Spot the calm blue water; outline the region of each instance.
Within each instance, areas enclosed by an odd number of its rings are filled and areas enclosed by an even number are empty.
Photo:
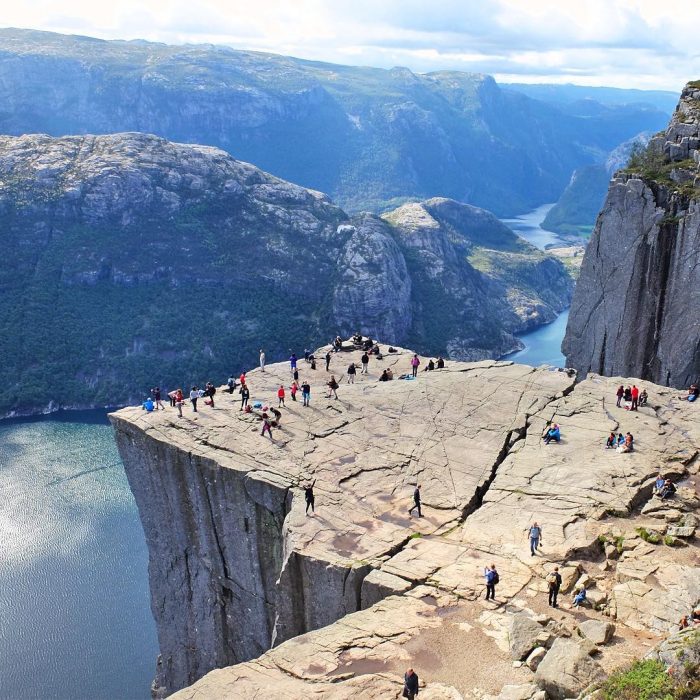
[[[147,585],[147,549],[135,506],[105,413],[91,410],[36,419],[0,421],[0,696],[3,700],[44,699],[149,699],[158,650]]]
[[[525,345],[523,350],[507,355],[502,359],[508,359],[520,363],[536,366],[547,364],[559,367],[565,367],[565,358],[561,351],[561,345],[565,333],[568,316],[568,310],[558,316],[555,321],[532,332],[518,336]],[[501,220],[519,235],[538,248],[543,249],[548,245],[567,244],[558,237],[555,233],[542,229],[540,225],[554,204],[545,204],[532,211],[512,219]]]

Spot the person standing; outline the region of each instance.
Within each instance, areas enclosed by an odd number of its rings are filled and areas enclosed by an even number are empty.
[[[277,390],[278,403],[278,407],[283,407],[285,404],[285,390],[283,385],[280,385],[278,391]]]
[[[308,511],[310,507],[312,511],[312,515],[315,514],[315,497],[313,489],[315,484],[315,478],[312,483],[304,488],[306,506],[305,513],[308,517]]]
[[[239,410],[242,411],[247,407],[250,394],[247,384],[243,383],[239,391],[241,398],[241,405]]]
[[[326,372],[330,371],[329,370],[331,359],[331,355],[330,351],[326,353],[325,358],[325,364]]]
[[[164,411],[164,406],[161,399],[161,392],[160,387],[156,387],[152,389],[153,399],[157,410],[163,409]]]
[[[293,375],[297,368],[297,358],[295,353],[292,353],[289,359],[290,365],[290,371],[292,375]]]
[[[537,522],[533,522],[533,525],[529,528],[528,533],[529,538],[530,542],[531,556],[534,556],[541,542],[542,534],[542,530]]]
[[[293,381],[290,387],[290,394],[293,401],[296,402],[296,395],[298,391],[299,387],[297,380]]]
[[[303,402],[303,406],[308,407],[310,402],[310,397],[311,389],[308,381],[304,381],[301,386],[302,396]]]
[[[347,370],[347,380],[348,384],[354,384],[354,381],[356,373],[356,368],[354,362],[351,362]]]
[[[635,385],[633,385],[631,391],[631,406],[630,410],[636,411],[638,407],[639,391],[638,387]]]
[[[195,384],[192,388],[189,395],[193,410],[193,412],[197,412],[197,404],[198,398],[202,397],[202,393]]]
[[[326,398],[330,398],[333,394],[338,401],[337,389],[339,385],[334,375],[331,375],[331,380],[327,383],[328,389],[328,393]]]
[[[259,362],[261,370],[261,371],[265,372],[265,365],[266,357],[265,353],[263,349],[260,349],[259,354]]]
[[[499,581],[499,576],[495,564],[491,564],[491,566],[484,569],[484,574],[486,581],[486,600],[495,600],[495,588]]]
[[[419,679],[413,668],[409,668],[404,675],[404,686],[402,694],[403,697],[409,700],[414,700],[419,692]]]
[[[555,608],[557,607],[557,598],[562,582],[562,578],[559,572],[559,567],[555,566],[553,571],[547,576],[548,592],[548,605]]]
[[[417,354],[414,354],[413,358],[411,360],[412,371],[412,375],[413,377],[417,377],[418,368],[420,364],[420,361]]]
[[[369,357],[368,353],[365,351],[361,357],[362,370],[361,371],[362,374],[368,374],[368,371]]]
[[[617,400],[616,405],[617,407],[621,407],[621,402],[624,395],[624,386],[620,385],[617,390],[616,393]]]
[[[174,400],[174,404],[178,411],[179,417],[183,417],[182,411],[182,407],[184,404],[184,396],[181,388],[178,388],[175,393]]]
[[[422,517],[421,502],[421,491],[420,493],[421,485],[417,484],[414,490],[413,497],[414,504],[408,511],[409,516],[413,515],[412,514],[413,510],[417,509],[418,517]]]
[[[235,378],[232,373],[231,373],[227,381],[227,385],[229,394],[233,394],[234,391],[236,386],[236,382]]]

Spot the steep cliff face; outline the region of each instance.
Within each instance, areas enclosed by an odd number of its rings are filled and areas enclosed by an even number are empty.
[[[641,377],[665,385],[686,386],[700,375],[700,195],[700,85],[691,83],[683,90],[678,107],[666,132],[653,138],[646,151],[635,155],[628,166],[614,177],[585,255],[572,305],[563,349],[569,364],[583,373],[592,371],[603,374]]]
[[[271,359],[311,345],[315,338],[360,331],[398,344],[410,336],[427,351],[446,354],[457,336],[473,357],[493,357],[513,348],[512,333],[526,327],[510,289],[532,288],[517,268],[508,272],[508,292],[491,312],[474,299],[490,277],[461,258],[467,248],[448,239],[441,228],[425,230],[422,240],[437,253],[428,259],[408,244],[401,228],[369,214],[351,219],[325,195],[282,181],[217,149],[171,143],[157,137],[134,133],[53,139],[47,136],[0,137],[0,240],[4,254],[0,262],[0,381],[6,389],[0,397],[0,414],[41,410],[47,406],[113,405],[140,398],[154,384],[169,389],[223,378],[256,364],[257,351],[262,345]],[[553,272],[533,297],[534,322],[550,320],[557,290],[570,284],[563,266],[533,249],[521,248],[521,258],[533,269],[550,266]],[[431,284],[454,309],[449,325],[430,325],[431,317],[440,318],[440,307],[417,309],[430,301],[420,282],[425,271],[433,275]],[[513,241],[516,237],[486,211],[467,208],[475,222],[462,228],[489,247],[489,233],[478,221],[488,221]]]
[[[140,131],[178,141],[216,146],[288,180],[326,192],[348,210],[386,210],[399,198],[448,196],[511,215],[557,198],[574,168],[592,161],[592,152],[605,151],[642,129],[658,129],[660,113],[633,107],[614,119],[564,114],[554,106],[501,90],[490,77],[474,73],[444,72],[421,75],[402,67],[389,70],[344,66],[213,46],[170,46],[158,43],[113,41],[5,28],[0,31],[0,98],[5,107],[0,115],[0,132],[7,134],[46,133],[54,135]]]

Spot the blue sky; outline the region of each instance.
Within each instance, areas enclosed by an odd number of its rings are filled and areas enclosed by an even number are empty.
[[[214,43],[336,62],[387,67],[402,65],[420,72],[449,69],[490,73],[501,81],[572,83],[677,90],[689,79],[700,79],[700,1],[696,0],[499,0],[275,0],[205,0],[201,1],[121,0],[117,3],[102,3],[91,0],[25,0],[16,4],[4,3],[0,13],[0,25],[85,34],[105,38],[145,39],[174,43]]]

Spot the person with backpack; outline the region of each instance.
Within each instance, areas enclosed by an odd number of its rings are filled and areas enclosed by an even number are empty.
[[[304,381],[301,386],[302,396],[303,402],[303,406],[308,407],[310,403],[310,397],[311,389],[308,381]]]
[[[231,373],[227,381],[228,393],[232,395],[234,391],[236,386],[236,382],[235,377]]]
[[[491,566],[484,569],[484,574],[486,581],[486,600],[495,600],[495,587],[499,582],[499,576],[495,564],[491,564]]]
[[[369,357],[368,353],[365,351],[361,357],[361,361],[362,367],[361,374],[368,374],[368,371]]]
[[[350,384],[354,384],[354,381],[356,373],[356,368],[354,362],[351,362],[347,370],[347,383]]]
[[[407,698],[409,700],[414,700],[419,692],[419,679],[413,668],[408,668],[404,676],[404,685],[402,695],[403,698]]]
[[[560,588],[562,584],[562,578],[559,572],[559,567],[555,566],[553,571],[545,578],[548,585],[548,605],[555,608],[557,607],[557,599]]]
[[[412,514],[413,510],[417,509],[418,517],[422,517],[421,504],[421,492],[420,494],[421,485],[417,484],[414,490],[413,497],[414,503],[412,507],[408,511],[409,516],[413,515]]]
[[[240,411],[244,411],[247,406],[250,395],[249,389],[245,383],[242,383],[239,391],[241,399]]]
[[[283,385],[280,385],[278,391],[277,390],[278,403],[278,407],[282,407],[285,406],[285,390]]]
[[[528,535],[530,542],[531,556],[535,555],[537,550],[541,543],[542,533],[542,528],[535,521],[528,531]]]

